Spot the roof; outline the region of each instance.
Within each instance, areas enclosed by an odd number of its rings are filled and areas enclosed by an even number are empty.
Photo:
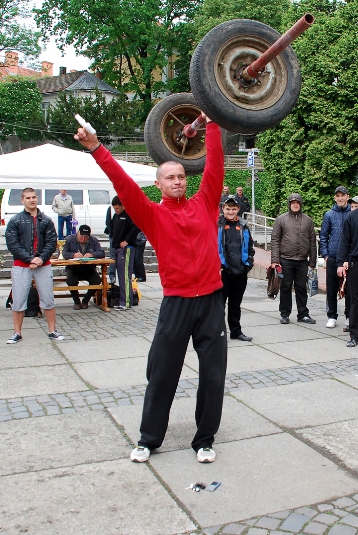
[[[87,71],[77,71],[52,77],[45,77],[36,81],[39,89],[42,94],[54,93],[65,90],[73,91],[77,90],[86,91],[94,90],[96,87],[103,92],[108,92],[114,94],[118,94],[117,90]]]
[[[17,67],[17,71],[15,74],[13,69],[9,69],[7,66],[1,65],[0,68],[0,79],[5,77],[8,76],[18,76],[41,77],[42,73],[41,72],[26,68],[22,67]]]

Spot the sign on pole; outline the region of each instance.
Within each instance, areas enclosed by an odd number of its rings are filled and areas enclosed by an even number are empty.
[[[247,167],[254,167],[255,161],[255,155],[254,151],[249,151],[247,157]]]

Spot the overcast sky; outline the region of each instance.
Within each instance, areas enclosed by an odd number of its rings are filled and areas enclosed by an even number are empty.
[[[40,57],[40,61],[48,61],[54,63],[53,70],[53,75],[55,76],[59,75],[59,67],[63,66],[67,68],[67,72],[70,72],[70,70],[86,70],[90,64],[90,60],[83,56],[76,56],[75,52],[73,47],[67,47],[65,55],[63,57],[61,52],[57,48],[53,37],[47,45],[46,44],[46,49],[41,53]],[[41,7],[42,3],[42,0],[35,0],[34,5],[37,7]]]

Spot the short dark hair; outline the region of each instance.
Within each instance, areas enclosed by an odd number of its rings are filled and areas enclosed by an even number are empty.
[[[111,204],[113,205],[111,206],[123,206],[123,204],[121,200],[120,200],[118,196],[115,196],[112,200]]]
[[[28,187],[29,188],[24,188],[21,193],[21,198],[23,198],[25,193],[35,192],[33,193],[37,194],[35,189]]]

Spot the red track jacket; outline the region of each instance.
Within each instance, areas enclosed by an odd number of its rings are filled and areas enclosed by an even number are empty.
[[[157,254],[159,273],[165,296],[195,297],[212,293],[222,287],[217,240],[217,230],[218,208],[222,190],[224,174],[224,161],[219,127],[213,123],[208,123],[206,132],[207,159],[199,191],[188,200],[184,197],[177,199],[163,197],[162,203],[158,204],[149,200],[140,188],[123,170],[108,150],[101,146],[93,153],[93,157],[112,182],[127,212],[138,227],[144,232]]]

